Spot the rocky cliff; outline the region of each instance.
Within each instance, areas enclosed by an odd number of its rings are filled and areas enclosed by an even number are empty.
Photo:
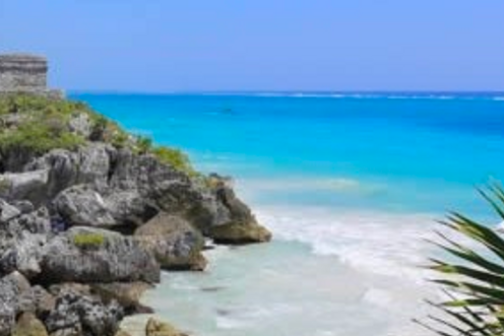
[[[201,252],[207,239],[224,244],[243,244],[269,241],[271,234],[259,225],[248,207],[238,199],[227,181],[217,175],[203,176],[194,170],[183,153],[170,148],[154,146],[150,140],[129,135],[112,122],[96,113],[83,104],[63,100],[57,101],[37,96],[15,94],[0,97],[0,335],[114,336],[118,331],[118,324],[125,315],[149,311],[138,302],[142,292],[159,282],[161,270],[204,270],[206,262]]]

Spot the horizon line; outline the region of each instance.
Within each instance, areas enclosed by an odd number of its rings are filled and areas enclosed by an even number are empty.
[[[330,95],[382,95],[386,94],[409,95],[413,94],[418,95],[441,95],[445,94],[460,95],[500,95],[504,94],[503,90],[416,90],[327,90],[165,90],[154,90],[150,91],[146,90],[120,90],[106,89],[102,90],[88,89],[63,89],[69,94],[119,94],[156,95],[186,95],[197,94],[220,95],[235,95],[246,94],[267,95],[284,94],[297,95],[309,94]]]

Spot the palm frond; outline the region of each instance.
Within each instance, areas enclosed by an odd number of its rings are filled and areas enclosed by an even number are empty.
[[[427,269],[435,272],[438,276],[430,281],[440,286],[448,297],[445,301],[437,303],[427,302],[443,315],[439,316],[427,315],[427,322],[413,320],[436,334],[443,336],[504,336],[504,239],[492,229],[460,213],[453,212],[448,215],[446,220],[440,222],[443,227],[476,243],[481,248],[469,247],[456,241],[441,231],[434,231],[441,242],[430,240],[432,244],[450,256],[447,261],[436,258],[430,258]],[[504,190],[500,184],[492,183],[486,190],[478,189],[478,191],[500,218],[504,220]]]

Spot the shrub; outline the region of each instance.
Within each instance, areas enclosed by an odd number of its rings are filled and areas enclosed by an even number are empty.
[[[143,136],[138,136],[136,142],[136,148],[139,154],[145,154],[151,152],[153,147],[153,143],[151,138]]]
[[[129,139],[129,137],[127,133],[121,132],[115,132],[112,138],[111,143],[114,147],[119,148],[124,148],[127,146]]]
[[[193,176],[197,174],[193,168],[188,157],[185,153],[178,149],[169,148],[162,146],[153,149],[152,153],[157,157],[160,162],[170,165],[175,169]]]
[[[12,151],[21,151],[26,150],[38,154],[42,154],[54,148],[60,148],[72,150],[76,149],[80,144],[84,143],[84,139],[62,128],[62,125],[53,119],[50,119],[44,123],[33,121],[26,122],[19,126],[16,130],[3,132],[0,136],[0,150],[4,153]]]
[[[73,244],[80,248],[97,248],[101,246],[105,243],[105,238],[102,234],[92,233],[81,233],[73,236]]]
[[[28,151],[37,154],[41,154],[55,148],[74,149],[79,145],[83,143],[85,139],[71,132],[68,126],[68,122],[73,112],[79,109],[86,109],[85,105],[65,100],[55,100],[34,95],[20,94],[12,94],[0,98],[0,114],[26,114],[30,116],[15,128],[5,129],[0,133],[0,150],[4,153],[15,151]]]

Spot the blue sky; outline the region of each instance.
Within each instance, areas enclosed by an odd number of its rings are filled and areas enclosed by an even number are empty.
[[[158,91],[189,90],[472,90],[504,90],[504,0],[211,0],[0,0],[0,51],[31,51],[47,55],[51,62],[51,85],[69,89],[90,90]]]

